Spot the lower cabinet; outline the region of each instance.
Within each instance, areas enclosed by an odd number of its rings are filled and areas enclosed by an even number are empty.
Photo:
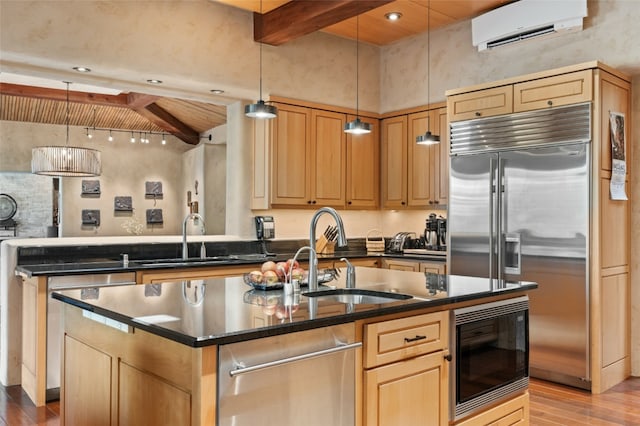
[[[434,273],[439,274],[446,274],[446,262],[429,262],[414,260],[385,259],[383,258],[381,267],[385,269],[420,272]]]
[[[366,395],[365,404],[365,425],[386,425],[390,426],[418,424],[429,425],[446,425],[448,417],[448,366],[441,350],[432,354],[421,356],[372,369],[365,372],[364,381],[364,387]]]
[[[488,425],[495,426],[500,426],[529,425],[529,393],[527,392],[521,395],[474,416],[463,420],[455,424],[457,426],[484,426]]]
[[[381,425],[393,426],[414,424],[429,425],[448,425],[449,396],[448,331],[448,311],[443,311],[364,325],[363,424],[368,426]]]

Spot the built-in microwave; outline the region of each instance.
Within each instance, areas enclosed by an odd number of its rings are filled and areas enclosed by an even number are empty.
[[[458,420],[481,410],[492,404],[505,400],[527,388],[529,381],[529,320],[528,316],[529,302],[527,295],[509,299],[458,309],[452,311],[452,335],[451,350],[453,355],[451,381],[451,420]]]

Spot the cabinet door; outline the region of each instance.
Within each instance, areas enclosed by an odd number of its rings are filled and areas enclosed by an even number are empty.
[[[409,271],[418,272],[419,270],[419,262],[399,260],[393,259],[382,259],[382,269],[388,269],[405,271]]]
[[[378,120],[362,117],[362,121],[371,124],[372,133],[360,135],[347,134],[347,145],[346,192],[346,204],[347,208],[361,209],[366,208],[375,208],[379,207],[380,181],[380,140]],[[355,116],[348,116],[346,120],[354,120]]]
[[[601,284],[602,316],[602,368],[612,364],[630,356],[630,300],[629,277],[627,273],[602,277]]]
[[[436,146],[439,157],[439,161],[436,161],[435,184],[435,204],[448,204],[449,182],[449,163],[450,159],[449,154],[450,147],[449,142],[449,128],[447,118],[447,112],[446,108],[437,109],[437,126],[440,138],[440,144]]]
[[[449,96],[447,100],[447,108],[449,115],[451,121],[459,121],[505,114],[513,112],[513,87],[510,85],[493,88]]]
[[[365,392],[364,411],[364,425],[371,426],[424,425],[448,425],[448,364],[444,358],[444,352],[440,351],[434,353],[372,369],[365,372],[364,383]]]
[[[382,185],[382,208],[394,209],[406,207],[407,202],[406,198],[407,190],[407,151],[406,147],[407,133],[407,115],[395,117],[382,120],[381,139],[382,161],[381,167],[382,171],[381,175]]]
[[[346,136],[344,128],[346,118],[344,114],[314,109],[311,113],[311,132],[312,136],[311,143],[311,155],[310,162],[312,167],[311,174],[311,205],[344,207],[345,203],[346,181]]]
[[[421,262],[419,267],[419,271],[422,272],[441,274],[445,274],[446,272],[446,264],[444,263],[428,262]]]
[[[438,130],[436,127],[434,116],[430,111],[425,111],[408,115],[408,132],[407,149],[408,157],[407,178],[408,182],[407,189],[407,203],[409,207],[426,207],[433,205],[435,188],[434,177],[436,165],[439,153],[438,145],[418,145],[415,140],[419,135],[423,135],[428,129],[436,135]]]
[[[312,172],[310,137],[310,110],[307,108],[278,104],[278,116],[274,120],[271,137],[272,141],[272,180],[271,203],[275,206],[307,206],[311,201],[310,177]]]
[[[609,268],[629,265],[629,236],[631,227],[630,224],[630,205],[629,201],[617,200],[611,200],[609,192],[610,184],[610,179],[600,178],[600,215],[602,223],[600,227],[600,246],[601,268]]]
[[[592,74],[592,70],[586,70],[577,72],[555,76],[519,83],[514,85],[514,112],[518,112],[573,104],[583,102],[591,101],[593,91]]]
[[[112,382],[111,356],[70,337],[65,335],[63,359],[64,366],[73,366],[73,368],[63,368],[63,385],[61,390],[62,414],[64,424],[71,425],[103,425],[107,426],[111,424]]]
[[[456,426],[484,426],[489,425],[502,426],[529,425],[529,392],[511,399],[503,403],[481,413],[456,423]]]

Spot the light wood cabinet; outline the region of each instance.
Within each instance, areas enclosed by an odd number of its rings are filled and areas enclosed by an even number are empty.
[[[592,69],[581,71],[518,83],[513,85],[514,99],[514,112],[519,112],[573,104],[583,102],[591,101],[593,92],[592,88],[593,86]]]
[[[379,207],[380,191],[380,141],[379,120],[365,117],[360,117],[362,121],[371,124],[372,133],[359,135],[347,134],[346,139],[346,209],[375,209]],[[356,116],[347,115],[347,120],[352,121]]]
[[[364,383],[363,414],[364,424],[369,426],[378,425],[423,424],[448,425],[449,378],[448,371],[448,311],[443,311],[365,325],[364,336]]]
[[[455,423],[456,426],[513,426],[520,425],[522,426],[529,425],[530,408],[529,397],[529,393],[527,392],[521,395],[474,416]]]
[[[512,85],[501,86],[454,95],[447,98],[447,109],[450,115],[452,121],[460,121],[484,117],[506,114],[513,112],[513,89]]]
[[[275,207],[310,206],[324,206],[343,207],[345,203],[346,181],[346,138],[343,130],[346,118],[344,114],[283,104],[277,104],[279,112],[272,127],[272,183],[271,204]]]
[[[448,133],[445,107],[384,119],[382,123],[381,137],[382,155],[382,207],[389,209],[416,208],[433,207],[440,204],[445,204],[448,196],[448,136],[443,137],[443,133]],[[417,145],[416,138],[428,130],[441,137],[441,143],[432,145]]]
[[[446,262],[429,262],[414,260],[387,259],[383,259],[381,263],[381,267],[387,269],[418,272],[424,272],[440,274],[446,274]]]

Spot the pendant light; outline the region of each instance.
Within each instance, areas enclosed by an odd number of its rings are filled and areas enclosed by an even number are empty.
[[[271,119],[277,117],[277,108],[272,105],[267,105],[262,98],[262,54],[263,44],[261,40],[260,43],[259,66],[259,99],[256,104],[245,105],[245,115],[250,118],[267,119]],[[260,14],[262,18],[262,0],[260,2]],[[260,40],[262,39],[262,24],[261,27],[261,34]]]
[[[69,86],[70,82],[64,82],[66,85],[66,146],[47,146],[37,147],[32,149],[32,159],[31,163],[32,173],[41,175],[67,177],[84,177],[99,176],[101,173],[101,155],[100,151],[93,149],[69,146],[69,126],[70,116],[69,93]]]
[[[356,116],[355,120],[353,120],[345,124],[344,131],[345,133],[356,134],[366,134],[371,132],[371,124],[366,122],[361,121],[359,115],[359,16],[356,16]]]
[[[430,76],[430,22],[430,0],[429,0],[427,6],[427,38],[428,36],[427,45],[427,103],[430,103],[430,92],[429,88]],[[419,135],[416,139],[416,143],[422,145],[431,145],[440,143],[440,137],[431,133],[430,128],[430,124],[431,120],[429,118],[428,123],[428,127],[426,133],[423,135]]]

